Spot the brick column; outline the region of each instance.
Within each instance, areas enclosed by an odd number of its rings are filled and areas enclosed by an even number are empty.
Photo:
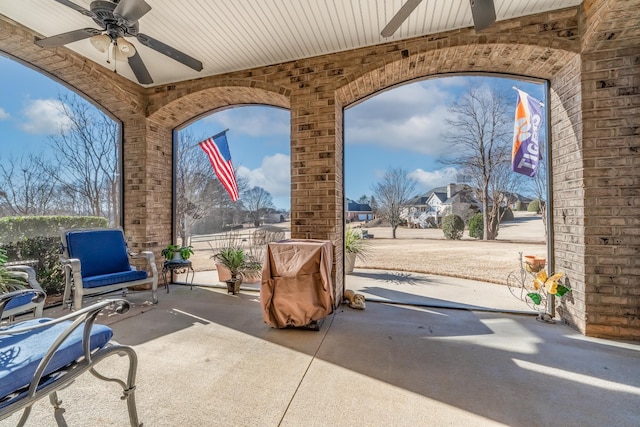
[[[342,107],[335,102],[334,92],[330,90],[323,92],[301,84],[303,89],[291,98],[291,238],[331,240],[335,244],[334,259],[334,283],[335,295],[341,296],[343,289],[343,207],[344,203],[343,188],[343,172]],[[336,306],[340,303],[338,296]]]
[[[124,229],[133,251],[151,250],[155,252],[157,261],[161,259],[159,250],[172,241],[172,161],[173,157],[172,138],[172,129],[162,126],[139,114],[129,116],[123,123],[124,140],[123,159],[124,209]]]
[[[586,322],[584,333],[593,336],[609,336],[630,339],[640,339],[640,117],[638,110],[640,103],[640,40],[637,35],[640,30],[640,7],[630,7],[630,2],[615,0],[596,0],[585,2],[581,22],[583,46],[581,68],[582,108],[582,143],[584,202],[584,277]]]

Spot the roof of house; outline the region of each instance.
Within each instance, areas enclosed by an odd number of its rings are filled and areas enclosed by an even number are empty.
[[[346,199],[347,211],[350,212],[374,212],[369,204],[361,204],[350,199]]]
[[[433,194],[442,202],[444,202],[447,200],[448,186],[440,186],[432,189],[422,194],[415,197],[408,202],[408,205],[426,205]],[[473,191],[472,187],[467,184],[453,184],[453,188],[454,194],[462,191],[469,190]]]
[[[456,193],[450,198],[447,199],[443,204],[463,203],[468,204],[480,204],[480,203],[475,196],[473,189],[466,189]]]

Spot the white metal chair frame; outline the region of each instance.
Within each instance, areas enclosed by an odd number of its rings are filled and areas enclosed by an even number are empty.
[[[65,282],[65,287],[63,296],[63,300],[65,304],[73,305],[74,310],[82,307],[82,300],[85,295],[90,295],[118,290],[122,290],[124,297],[128,288],[134,286],[151,284],[153,304],[157,304],[158,300],[157,296],[158,274],[154,253],[150,251],[143,251],[139,253],[133,253],[127,248],[127,253],[131,261],[139,257],[146,259],[146,269],[152,273],[147,278],[91,288],[87,288],[83,287],[82,273],[82,267],[79,259],[70,257],[67,246],[66,233],[74,231],[99,231],[103,229],[72,229],[68,230],[61,230],[61,237],[63,254],[60,258],[64,270]],[[73,300],[70,298],[73,290]]]
[[[20,315],[32,311],[34,312],[34,317],[42,317],[46,294],[36,279],[36,275],[35,271],[32,267],[24,265],[8,265],[5,269],[12,271],[25,277],[29,286],[32,290],[37,291],[43,295],[41,298],[35,298],[29,303],[6,310],[4,310],[0,316],[1,319],[7,319],[11,322],[14,320],[16,315]]]
[[[0,403],[7,405],[0,408],[0,420],[7,418],[17,412],[24,410],[17,426],[24,426],[30,414],[32,405],[37,401],[47,396],[56,411],[60,406],[62,401],[58,399],[57,391],[69,384],[79,376],[88,370],[95,377],[105,381],[115,382],[123,388],[123,394],[122,399],[127,401],[128,413],[131,426],[140,427],[135,401],[135,385],[137,366],[137,355],[131,347],[108,342],[103,347],[91,352],[90,347],[91,330],[96,318],[100,311],[109,306],[114,306],[117,313],[124,313],[130,308],[127,300],[117,299],[102,301],[57,319],[49,319],[45,322],[35,325],[20,328],[20,323],[16,323],[12,329],[0,328],[0,352],[2,348],[2,337],[8,335],[37,333],[42,329],[63,322],[69,323],[63,333],[58,336],[39,363],[31,382],[28,387],[18,390],[7,396],[0,396]],[[40,385],[45,370],[61,345],[75,330],[81,328],[83,332],[82,341],[83,354],[74,362],[47,376],[44,382]],[[114,354],[125,355],[129,358],[129,367],[126,381],[107,377],[102,375],[95,370],[95,365],[106,358]],[[0,308],[6,304],[6,300],[23,294],[30,291],[21,290],[0,296]]]

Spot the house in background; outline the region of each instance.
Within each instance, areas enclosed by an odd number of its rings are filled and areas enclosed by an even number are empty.
[[[370,221],[374,219],[374,214],[372,209],[370,205],[366,203],[364,204],[359,203],[347,198],[345,201],[345,219],[347,222],[362,221]]]
[[[508,193],[506,198],[507,200],[507,206],[514,211],[527,211],[529,204],[534,200],[530,198],[522,195],[518,193]]]
[[[451,213],[459,215],[466,221],[474,214],[481,211],[481,204],[475,196],[475,192],[473,188],[466,184],[457,184],[451,183],[446,186],[436,187],[421,195],[417,196],[408,203],[402,215],[407,221],[409,226],[413,228],[426,228],[430,226],[437,226],[443,217]]]

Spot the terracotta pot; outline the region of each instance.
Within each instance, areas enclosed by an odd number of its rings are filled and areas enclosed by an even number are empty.
[[[261,282],[261,272],[259,271],[250,271],[248,272],[243,272],[242,275],[242,283],[251,284],[253,284]]]
[[[356,254],[347,252],[345,254],[345,267],[344,265],[345,270],[345,274],[352,274],[354,270],[356,258]]]
[[[532,272],[538,272],[543,269],[546,264],[546,258],[542,257],[532,256],[524,256],[524,266],[527,271]]]
[[[224,264],[220,263],[216,263],[216,268],[218,275],[219,281],[222,282],[226,282],[226,281],[231,279],[231,273],[230,271]]]

